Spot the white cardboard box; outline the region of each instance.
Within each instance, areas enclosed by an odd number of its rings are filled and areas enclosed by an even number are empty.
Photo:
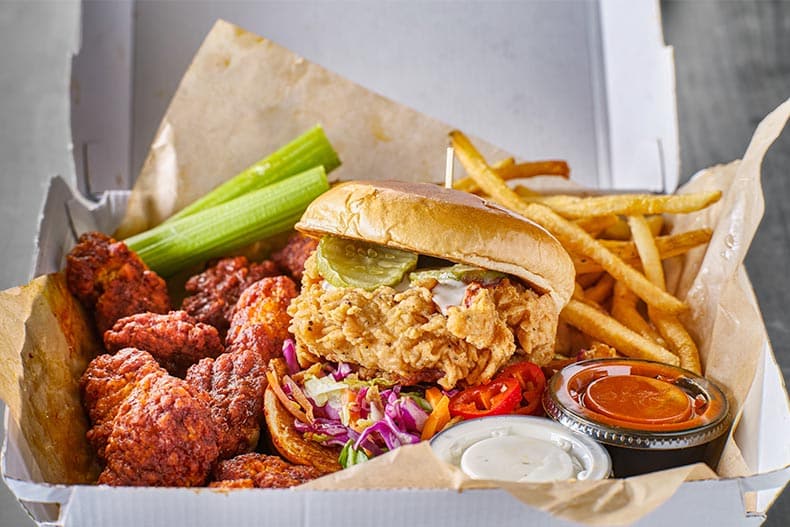
[[[36,274],[58,270],[75,231],[91,227],[112,231],[125,205],[126,192],[107,190],[128,188],[140,167],[162,113],[192,54],[216,18],[225,18],[273,40],[373,90],[461,128],[524,157],[562,157],[568,159],[582,184],[603,188],[672,190],[678,182],[678,147],[672,53],[663,43],[657,2],[603,1],[599,2],[405,3],[382,5],[332,2],[257,3],[235,2],[210,3],[84,2],[81,51],[73,61],[72,84],[80,88],[72,106],[73,148],[81,193],[93,197],[105,193],[97,207],[74,195],[60,178],[51,182],[39,235]],[[520,503],[503,491],[378,491],[336,492],[277,490],[223,493],[190,489],[129,489],[49,485],[31,481],[20,430],[8,419],[1,469],[9,486],[41,525],[253,525],[443,525],[572,525]],[[790,416],[783,379],[768,346],[736,435],[747,462],[760,475],[749,478],[685,483],[670,500],[635,525],[759,525],[770,502],[788,479]],[[746,513],[743,503],[744,492],[762,489],[756,512]]]

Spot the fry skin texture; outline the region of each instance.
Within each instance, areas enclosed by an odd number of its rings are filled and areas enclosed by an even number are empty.
[[[525,201],[532,203],[539,203],[548,207],[561,216],[568,219],[576,219],[593,216],[614,214],[619,215],[642,215],[668,213],[673,214],[694,212],[702,209],[718,201],[721,197],[721,191],[716,190],[691,194],[677,195],[619,195],[584,197],[562,195],[548,196],[524,196]]]

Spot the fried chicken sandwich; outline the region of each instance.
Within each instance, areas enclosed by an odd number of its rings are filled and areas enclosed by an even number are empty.
[[[305,263],[301,291],[288,307],[296,348],[288,369],[297,382],[279,383],[274,372],[266,398],[267,423],[282,454],[295,462],[309,462],[310,453],[300,455],[298,442],[278,438],[289,445],[278,445],[277,429],[285,429],[330,447],[350,445],[367,456],[418,439],[432,405],[424,403],[425,386],[436,386],[445,393],[489,383],[501,368],[517,359],[545,366],[552,358],[559,314],[574,290],[573,262],[560,243],[541,227],[477,196],[428,184],[397,182],[348,182],[334,187],[310,204],[295,229],[321,240]],[[276,421],[295,419],[297,433]],[[369,431],[376,425],[379,433]]]

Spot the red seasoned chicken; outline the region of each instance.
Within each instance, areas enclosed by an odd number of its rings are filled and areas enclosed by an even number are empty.
[[[209,395],[198,388],[170,375],[145,351],[127,348],[114,355],[101,355],[91,362],[81,378],[83,401],[93,425],[86,436],[106,465],[99,478],[99,483],[114,485],[190,486],[204,485],[219,453],[217,442],[217,426],[211,412]]]
[[[275,263],[269,260],[259,263],[249,263],[246,257],[239,256],[219,260],[216,264],[207,268],[204,272],[190,278],[185,285],[186,292],[193,294],[185,298],[182,304],[182,309],[201,322],[209,324],[217,328],[222,339],[229,328],[231,314],[236,303],[243,290],[253,283],[265,277],[282,274]]]
[[[257,445],[263,420],[263,396],[267,386],[265,374],[266,362],[257,351],[249,349],[241,349],[235,352],[222,354],[215,359],[206,358],[190,367],[186,376],[186,381],[210,394],[211,410],[219,432],[218,440],[221,460],[252,451]]]
[[[165,281],[155,273],[149,270],[142,260],[122,242],[98,232],[90,232],[82,235],[77,244],[66,257],[66,277],[69,290],[88,308],[93,309],[97,326],[101,333],[111,328],[118,319],[131,315],[144,312],[165,313],[170,310],[170,302]]]
[[[210,325],[198,322],[184,311],[172,311],[166,314],[143,313],[120,319],[104,336],[105,347],[111,354],[123,348],[131,347],[147,351],[155,358],[158,363],[174,376],[183,377],[188,367],[206,357],[216,357],[224,351],[217,329]]]
[[[290,336],[289,330],[290,320],[287,309],[292,299],[298,295],[297,286],[291,279],[285,276],[277,276],[262,279],[244,290],[235,306],[226,340],[227,351],[250,348],[258,351],[266,361],[282,355],[282,343]]]
[[[303,272],[306,259],[316,250],[319,240],[297,232],[290,237],[286,246],[272,255],[272,260],[296,282],[297,284],[301,282]]]
[[[209,486],[228,488],[284,488],[299,485],[322,475],[315,467],[291,464],[276,456],[254,453],[241,455],[218,463],[213,472],[214,482]]]
[[[99,484],[122,486],[200,486],[206,484],[211,469],[218,458],[217,431],[212,417],[207,394],[182,380],[168,375],[147,375],[135,388],[119,407],[105,450],[106,465],[98,480]]]
[[[104,451],[107,440],[112,430],[112,424],[121,404],[144,378],[149,375],[164,376],[167,372],[161,368],[149,353],[129,347],[113,355],[104,354],[97,357],[91,361],[81,378],[81,387],[83,404],[93,425],[87,434],[88,441],[94,448],[100,458],[104,460]]]

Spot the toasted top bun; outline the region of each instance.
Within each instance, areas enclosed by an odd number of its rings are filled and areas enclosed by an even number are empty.
[[[330,235],[369,242],[510,274],[520,278],[537,291],[550,294],[556,304],[558,312],[567,304],[574,290],[575,272],[571,258],[559,242],[540,226],[499,206],[474,195],[430,184],[393,181],[353,181],[336,185],[311,203],[296,226],[297,230],[315,236]]]

